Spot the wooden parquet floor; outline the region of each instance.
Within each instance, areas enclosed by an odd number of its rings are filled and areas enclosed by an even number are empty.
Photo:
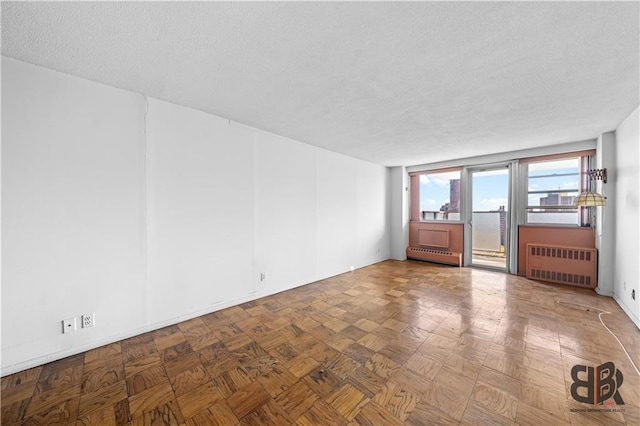
[[[2,378],[2,425],[401,425],[461,424],[550,425],[597,425],[640,424],[640,380],[622,349],[601,324],[597,312],[585,305],[612,312],[601,317],[627,348],[636,365],[640,365],[640,332],[613,300],[582,289],[538,283],[518,277],[478,269],[449,267],[411,261],[386,261],[362,269],[203,316]],[[611,360],[625,379],[618,389],[625,405],[596,405],[579,403],[570,396],[573,365],[597,366]]]

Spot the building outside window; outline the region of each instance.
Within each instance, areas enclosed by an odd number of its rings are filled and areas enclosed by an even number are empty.
[[[427,220],[460,221],[460,169],[455,171],[435,172],[424,173],[419,175],[419,211],[420,216],[417,220]]]
[[[558,224],[580,224],[580,217],[578,209],[574,207],[574,202],[580,191],[580,157],[573,157],[553,160],[528,163],[528,191],[527,214],[527,223]]]

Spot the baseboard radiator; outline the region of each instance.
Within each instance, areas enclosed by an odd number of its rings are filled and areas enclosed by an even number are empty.
[[[596,287],[597,281],[597,252],[595,248],[573,247],[538,244],[527,244],[526,267],[526,277],[531,279],[592,289]]]
[[[460,253],[438,250],[414,247],[408,247],[406,250],[406,256],[410,259],[422,260],[436,263],[440,263],[462,267],[462,254]]]

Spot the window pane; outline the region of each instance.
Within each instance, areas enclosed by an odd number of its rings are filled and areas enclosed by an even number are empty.
[[[420,217],[424,220],[447,220],[460,221],[460,171],[454,171],[452,172],[436,173],[424,174],[420,175]]]
[[[564,224],[579,224],[578,210],[573,206],[575,199],[579,194],[579,157],[574,158],[549,161],[528,164],[528,198],[527,223]]]
[[[568,224],[579,225],[579,216],[577,210],[567,210],[563,211],[527,211],[527,223],[554,224]]]

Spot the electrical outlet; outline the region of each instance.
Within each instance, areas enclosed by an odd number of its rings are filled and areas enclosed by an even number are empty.
[[[260,274],[260,281],[265,281],[266,279],[266,274],[267,273],[263,272],[261,273]]]
[[[82,328],[94,327],[95,323],[95,315],[96,314],[92,313],[90,314],[86,314],[82,315]]]
[[[75,318],[70,318],[62,320],[62,324],[63,328],[62,333],[67,333],[72,332],[77,330],[76,322],[76,318],[74,317]]]
[[[631,293],[631,296],[634,301],[635,299],[635,289],[633,289]]]

